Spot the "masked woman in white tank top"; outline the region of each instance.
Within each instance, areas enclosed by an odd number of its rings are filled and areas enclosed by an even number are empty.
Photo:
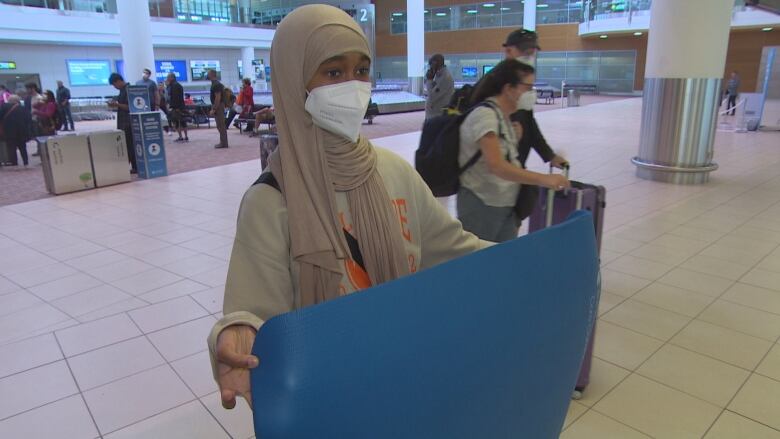
[[[264,321],[280,313],[321,302],[389,281],[490,245],[468,232],[438,203],[420,177],[408,163],[391,152],[376,148],[359,132],[371,93],[370,71],[371,56],[367,39],[355,21],[344,12],[331,6],[311,5],[297,8],[278,25],[272,46],[271,63],[277,73],[272,83],[279,144],[260,180],[246,192],[241,204],[225,290],[223,317],[214,327],[208,339],[214,374],[220,387],[223,406],[232,409],[239,394],[251,402],[248,370],[263,360],[250,355],[255,332]]]
[[[514,207],[522,184],[548,187],[557,190],[570,186],[568,180],[561,175],[543,174],[525,170],[517,159],[518,136],[522,135],[520,124],[513,127],[508,117],[518,109],[518,103],[524,94],[532,90],[535,75],[533,67],[512,59],[501,62],[482,78],[472,96],[472,104],[476,106],[466,118],[460,128],[460,143],[459,164],[464,167],[479,151],[482,156],[460,176],[461,187],[458,193],[457,206],[458,217],[465,229],[488,241],[501,242],[516,238],[518,234],[519,222],[515,220]]]

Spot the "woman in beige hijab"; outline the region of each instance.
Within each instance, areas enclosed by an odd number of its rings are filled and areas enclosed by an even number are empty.
[[[298,7],[279,24],[271,48],[271,64],[276,72],[272,85],[280,147],[259,180],[246,193],[241,204],[224,297],[224,316],[213,328],[209,340],[214,376],[220,387],[223,406],[233,408],[237,394],[251,402],[248,369],[256,367],[260,360],[250,354],[256,331],[264,321],[276,315],[344,295],[406,275],[482,248],[486,244],[462,229],[461,224],[446,212],[411,166],[395,154],[375,148],[359,132],[371,93],[370,72],[371,55],[366,37],[355,21],[340,9],[323,5]]]

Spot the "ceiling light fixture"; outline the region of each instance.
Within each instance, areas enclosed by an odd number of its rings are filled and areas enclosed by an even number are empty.
[[[640,36],[644,34],[641,32],[636,32],[632,35],[636,36]]]
[[[441,17],[447,16],[447,13],[445,12],[439,12],[435,14],[436,16]]]
[[[603,39],[607,39],[608,37],[608,35],[600,35],[600,37],[598,38]]]
[[[547,8],[550,6],[547,4],[537,4],[537,8]]]
[[[492,8],[496,6],[495,3],[485,3],[481,5],[486,8]]]
[[[478,12],[478,11],[474,9],[471,9],[466,11],[467,14],[477,14]]]
[[[402,17],[404,14],[400,12],[396,12],[392,14],[392,16],[397,17]]]
[[[765,27],[761,29],[764,32],[768,32],[773,30],[773,28],[771,27]]]

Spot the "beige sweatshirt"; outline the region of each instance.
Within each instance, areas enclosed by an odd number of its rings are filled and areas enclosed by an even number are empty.
[[[248,325],[257,329],[271,317],[296,309],[301,305],[298,284],[299,264],[291,259],[287,212],[284,199],[279,191],[265,183],[252,186],[245,194],[239,210],[236,234],[226,283],[223,310],[225,316],[215,324],[208,339],[214,376],[217,377],[215,358],[217,337],[223,328],[238,324]],[[417,172],[404,160],[392,152],[377,147],[378,157],[377,166],[395,208],[408,257],[410,274],[492,245],[463,230],[461,223],[452,217],[434,197]],[[344,274],[340,287],[345,294],[365,288],[365,278],[355,271],[352,260],[344,262]],[[349,232],[351,228],[351,221],[345,192],[337,192],[336,197],[343,228]]]

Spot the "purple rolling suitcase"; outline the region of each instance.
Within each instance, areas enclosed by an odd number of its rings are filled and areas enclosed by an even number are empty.
[[[529,219],[529,233],[563,222],[572,211],[584,209],[592,212],[598,250],[600,253],[602,236],[606,189],[602,186],[597,186],[571,181],[571,189],[555,192],[541,187],[537,205]],[[589,383],[593,345],[595,334],[595,326],[594,326],[583,361],[573,397],[579,400],[582,392]],[[568,177],[568,169],[565,172]]]

